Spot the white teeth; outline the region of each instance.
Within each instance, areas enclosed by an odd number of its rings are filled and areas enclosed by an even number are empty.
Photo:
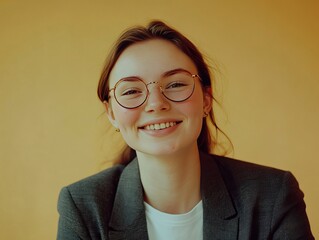
[[[159,130],[174,126],[178,123],[175,122],[167,122],[163,123],[160,123],[152,124],[145,126],[145,129],[150,130]]]

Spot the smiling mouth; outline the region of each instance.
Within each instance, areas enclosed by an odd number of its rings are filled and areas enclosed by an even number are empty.
[[[169,122],[159,123],[147,125],[143,127],[142,128],[142,129],[151,130],[161,130],[172,127],[182,122],[180,121],[178,122]]]

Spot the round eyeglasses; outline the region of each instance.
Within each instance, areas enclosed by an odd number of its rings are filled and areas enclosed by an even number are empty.
[[[152,84],[158,84],[161,92],[168,100],[175,102],[181,102],[186,100],[191,97],[194,91],[195,87],[195,82],[194,78],[200,79],[199,75],[195,74],[191,74],[185,71],[174,73],[164,77],[158,82],[152,82],[146,83],[139,78],[135,77],[130,77],[122,79],[115,84],[114,88],[109,89],[109,92],[113,91],[114,97],[118,104],[123,107],[128,109],[132,109],[136,108],[140,106],[147,100],[149,93],[148,86]]]

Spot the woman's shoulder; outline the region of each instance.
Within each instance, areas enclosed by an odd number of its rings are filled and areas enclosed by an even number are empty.
[[[218,169],[217,172],[222,178],[226,186],[231,190],[236,190],[237,193],[244,191],[259,193],[263,192],[271,195],[278,191],[279,191],[286,187],[299,191],[299,185],[296,179],[290,171],[288,171],[272,167],[254,163],[236,159],[228,157],[215,155],[211,154],[204,154],[202,158],[204,166],[203,168],[205,172],[210,171],[209,169]]]
[[[263,165],[221,156],[211,155],[209,156],[214,159],[219,170],[226,184],[232,189],[236,188],[239,192],[245,191],[259,193],[263,192],[272,195],[278,193],[278,191],[282,191],[286,188],[293,191],[300,193],[299,185],[298,182],[292,173],[289,171]]]
[[[73,234],[75,232],[83,239],[88,239],[90,234],[94,239],[99,239],[101,238],[99,234],[106,231],[108,222],[111,215],[114,200],[119,180],[125,166],[121,165],[117,165],[110,168],[71,184],[65,187],[63,187],[59,195],[58,206],[58,210],[60,215],[59,226],[59,230],[60,238],[63,239],[67,238],[68,234]],[[100,224],[87,224],[93,221],[96,223],[102,223]],[[86,232],[89,230],[90,233]]]
[[[279,176],[285,175],[290,172],[285,170],[273,167],[255,163],[228,157],[215,155],[210,155],[210,157],[214,159],[220,171],[227,173],[227,172],[240,176],[238,177],[249,178],[255,177],[256,178],[261,178],[269,176],[275,177],[276,176],[281,177]]]
[[[66,188],[72,193],[76,194],[77,195],[79,194],[95,196],[96,194],[100,194],[107,193],[107,191],[113,191],[117,186],[120,177],[125,167],[124,165],[116,165],[114,166],[109,168],[88,177],[84,178],[69,185],[64,188]]]
[[[77,206],[85,205],[99,205],[100,202],[106,202],[111,204],[115,196],[116,191],[119,179],[122,173],[125,166],[121,165],[117,165],[80,180],[62,188],[59,197],[59,206],[61,207],[64,203],[68,204],[73,201]]]
[[[272,238],[281,239],[286,237],[291,238],[298,236],[303,239],[313,239],[305,209],[304,195],[299,186],[298,182],[291,172],[271,167],[220,156],[208,155],[208,159],[211,164],[217,168],[224,182],[228,192],[243,223],[242,225],[252,229],[261,229],[266,233],[268,230],[273,232]],[[252,223],[251,219],[254,219]]]

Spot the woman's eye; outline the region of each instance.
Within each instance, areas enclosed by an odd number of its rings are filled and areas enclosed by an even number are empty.
[[[139,94],[143,92],[140,90],[133,89],[129,89],[125,91],[121,94],[122,96],[129,95]]]
[[[185,87],[183,86],[187,85],[181,82],[175,82],[168,84],[166,87],[166,89],[173,88]]]

